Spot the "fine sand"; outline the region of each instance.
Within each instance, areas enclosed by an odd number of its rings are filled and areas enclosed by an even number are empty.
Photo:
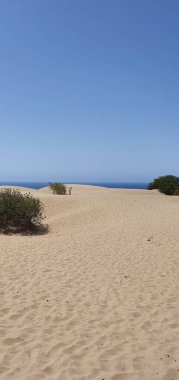
[[[46,210],[45,222],[50,226],[47,234],[32,236],[13,235],[9,236],[0,235],[0,380],[145,380],[179,380],[179,197],[167,197],[155,191],[109,189],[88,186],[72,185],[72,196],[57,196],[52,194],[48,188],[30,191],[44,202]]]

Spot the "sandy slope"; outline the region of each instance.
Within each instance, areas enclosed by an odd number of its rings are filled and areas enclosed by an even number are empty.
[[[73,185],[72,196],[55,196],[47,189],[31,192],[40,197],[46,206],[46,221],[51,229],[47,235],[35,236],[0,236],[0,376],[0,380],[39,380],[43,379],[64,380],[179,380],[179,197],[168,197],[155,192],[139,190],[117,190],[85,186]]]

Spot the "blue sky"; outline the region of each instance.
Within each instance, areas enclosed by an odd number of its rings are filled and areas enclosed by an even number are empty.
[[[76,181],[148,181],[159,175],[168,174],[179,175],[179,57],[179,0],[32,0],[1,0],[0,6],[0,181],[45,181],[51,180]]]

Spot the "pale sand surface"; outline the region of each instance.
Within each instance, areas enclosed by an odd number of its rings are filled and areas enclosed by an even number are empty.
[[[168,197],[160,194],[156,191],[107,189],[87,186],[73,185],[72,196],[55,196],[46,188],[39,191],[33,189],[32,194],[39,196],[46,206],[46,221],[50,229],[48,234],[36,236],[0,236],[0,380],[39,380],[43,379],[62,380],[179,380],[179,197]]]

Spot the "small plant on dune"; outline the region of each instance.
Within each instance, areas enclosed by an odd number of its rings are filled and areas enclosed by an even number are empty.
[[[65,195],[67,194],[67,190],[66,186],[62,183],[57,182],[55,183],[50,183],[49,185],[51,190],[52,190],[54,194],[61,195]]]
[[[16,190],[8,188],[0,191],[0,230],[6,233],[8,231],[26,231],[26,232],[34,230],[41,226],[42,227],[41,222],[43,218],[43,205],[38,198],[36,198],[29,194],[21,194],[19,190]]]
[[[148,187],[149,190],[156,189],[157,189],[161,192],[167,195],[174,195],[177,190],[178,192],[179,184],[179,177],[178,177],[171,175],[165,175],[167,176],[163,176],[159,177],[149,184]]]

